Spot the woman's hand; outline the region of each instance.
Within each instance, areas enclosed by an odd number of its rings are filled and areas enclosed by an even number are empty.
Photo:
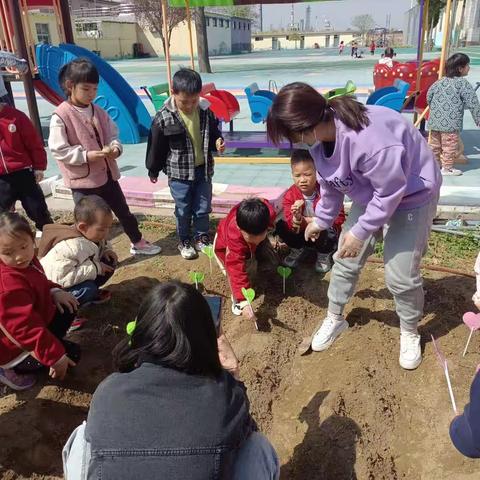
[[[64,306],[70,313],[74,313],[78,309],[79,303],[75,297],[70,293],[60,289],[52,291],[52,298],[59,312],[63,314],[65,311]]]
[[[356,238],[351,232],[347,232],[342,238],[342,242],[339,247],[337,255],[340,258],[353,258],[357,257],[360,253],[361,249],[363,248],[364,242]]]
[[[67,372],[69,366],[76,366],[76,363],[74,362],[65,354],[53,365],[50,368],[49,372],[49,376],[55,379],[63,380]]]
[[[318,239],[320,235],[320,233],[324,230],[319,226],[318,226],[316,222],[313,221],[309,223],[308,224],[305,230],[304,236],[306,241],[312,241],[312,242]]]
[[[233,375],[235,379],[239,380],[239,362],[228,340],[224,334],[221,334],[217,340],[218,350],[220,361],[222,367]]]
[[[218,152],[218,153],[223,154],[225,151],[226,146],[224,141],[223,138],[218,138],[216,141],[216,148]]]

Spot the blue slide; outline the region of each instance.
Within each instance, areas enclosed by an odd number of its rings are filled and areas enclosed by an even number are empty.
[[[64,99],[64,93],[58,81],[58,75],[62,66],[76,58],[87,58],[97,67],[100,77],[98,95],[94,103],[105,109],[116,123],[119,129],[119,136],[122,143],[129,144],[140,143],[142,137],[147,137],[151,123],[151,116],[136,93],[119,73],[105,61],[89,50],[72,44],[62,44],[58,46],[40,44],[35,47],[39,74],[42,81]]]

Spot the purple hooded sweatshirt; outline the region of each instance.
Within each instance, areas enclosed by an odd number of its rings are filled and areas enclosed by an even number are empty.
[[[379,106],[368,106],[369,125],[359,132],[350,129],[336,118],[336,139],[334,153],[326,158],[322,144],[310,149],[318,173],[321,191],[321,198],[316,207],[316,222],[323,229],[329,228],[337,217],[346,195],[355,203],[366,207],[366,211],[352,228],[351,233],[360,240],[365,240],[385,225],[397,209],[414,209],[425,205],[438,196],[442,180],[438,164],[428,144],[411,122],[400,114],[390,109]]]

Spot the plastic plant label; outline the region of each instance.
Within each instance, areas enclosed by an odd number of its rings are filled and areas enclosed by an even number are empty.
[[[466,312],[463,316],[463,321],[470,329],[475,331],[480,329],[480,313],[476,314],[472,312]]]
[[[287,279],[291,275],[292,271],[293,270],[289,267],[280,266],[277,268],[277,272],[282,278]]]
[[[209,245],[210,246],[207,246],[202,249],[202,253],[203,253],[210,259],[212,259],[214,255],[214,251],[213,246]]]
[[[203,283],[205,276],[205,274],[201,272],[197,272],[193,271],[195,272],[190,272],[190,277],[192,281],[193,282],[197,284],[199,283]]]
[[[132,336],[136,328],[136,325],[137,321],[135,318],[135,320],[128,323],[127,323],[126,327],[126,331],[129,336]]]
[[[241,291],[245,298],[248,302],[250,304],[252,303],[255,297],[255,293],[254,289],[250,288],[248,289],[242,288]]]

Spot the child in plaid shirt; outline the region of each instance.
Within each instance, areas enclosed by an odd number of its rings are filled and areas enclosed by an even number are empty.
[[[211,210],[213,169],[214,165],[212,152],[224,153],[225,145],[216,119],[210,110],[208,101],[200,97],[202,83],[200,75],[193,70],[182,68],[173,77],[172,94],[154,118],[149,135],[146,159],[146,165],[151,182],[155,183],[161,170],[167,175],[171,194],[175,202],[175,212],[179,242],[178,248],[183,258],[194,259],[202,249],[211,244],[209,236],[209,214]],[[191,229],[192,219],[194,232],[192,243]]]

